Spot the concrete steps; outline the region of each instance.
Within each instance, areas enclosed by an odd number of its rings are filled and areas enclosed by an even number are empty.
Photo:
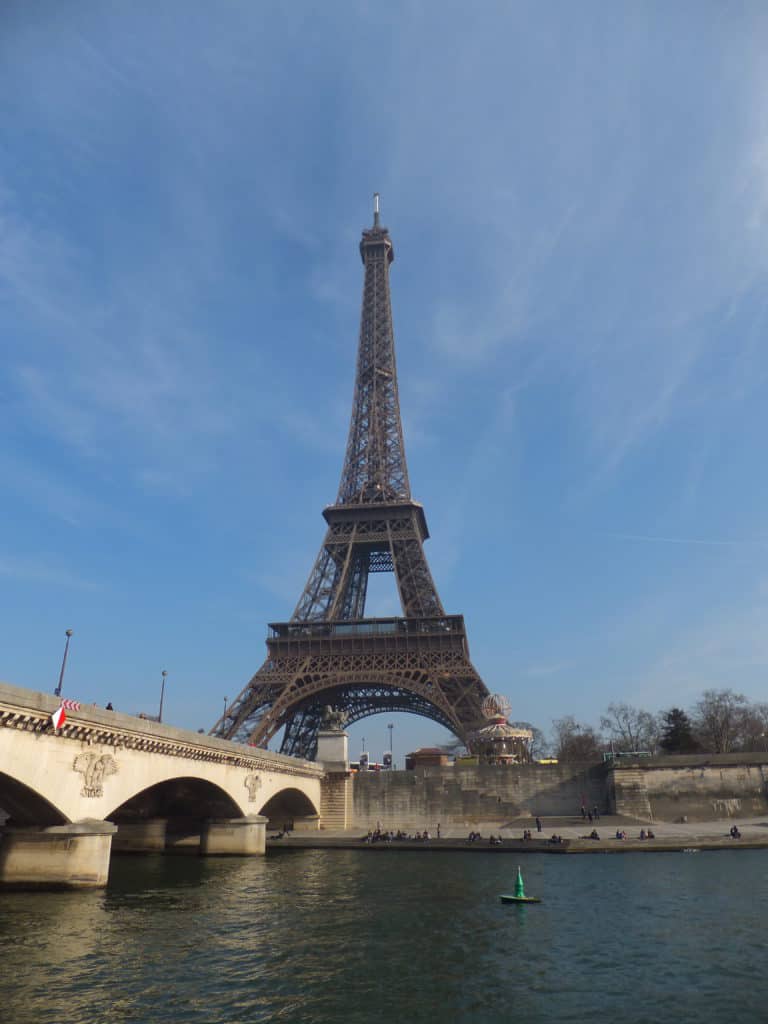
[[[628,768],[615,772],[614,777],[615,807],[618,814],[646,821],[653,822],[653,816],[647,791],[645,772],[639,769],[632,769]]]

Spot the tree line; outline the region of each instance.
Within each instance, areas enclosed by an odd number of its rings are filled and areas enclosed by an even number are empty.
[[[549,755],[563,761],[587,761],[600,760],[605,752],[624,753],[638,751],[659,754],[768,752],[768,703],[751,702],[747,697],[730,689],[707,689],[689,711],[675,706],[655,714],[624,703],[611,703],[601,717],[599,729],[579,722],[572,714],[553,720],[551,737],[549,741],[541,730],[534,728],[533,757],[539,758]]]

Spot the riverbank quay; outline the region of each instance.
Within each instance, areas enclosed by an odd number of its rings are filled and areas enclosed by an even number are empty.
[[[548,820],[543,823],[542,833],[536,833],[534,822],[532,839],[522,839],[520,834],[532,824],[527,818],[518,830],[491,828],[475,830],[481,832],[482,838],[471,842],[465,836],[453,835],[425,840],[414,839],[368,842],[359,833],[343,832],[319,832],[285,835],[281,838],[267,836],[267,851],[319,849],[359,850],[367,852],[453,852],[487,854],[547,854],[552,855],[687,852],[758,849],[768,849],[768,819],[755,819],[737,823],[741,837],[735,840],[729,833],[733,820],[693,824],[681,823],[654,826],[654,839],[639,839],[639,833],[644,824],[610,815],[594,825],[600,839],[588,839],[590,830],[580,818]],[[489,836],[502,836],[501,843],[490,844]],[[625,839],[616,838],[616,831],[627,833]],[[561,836],[561,842],[552,842],[552,835]]]

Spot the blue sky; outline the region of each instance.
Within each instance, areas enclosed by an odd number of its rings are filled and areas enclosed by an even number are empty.
[[[376,189],[397,250],[392,282],[402,412],[413,497],[425,503],[431,534],[426,551],[446,609],[465,614],[473,659],[490,689],[510,697],[513,717],[548,728],[552,718],[569,713],[592,723],[613,699],[656,709],[690,705],[706,686],[728,686],[765,700],[768,675],[767,284],[768,267],[768,10],[760,3],[537,4],[374,3],[33,2],[7,0],[0,9],[0,479],[0,679],[35,689],[54,688],[67,627],[74,629],[65,693],[130,710],[156,710],[161,669],[167,669],[166,719],[192,728],[209,727],[262,661],[266,622],[289,618],[323,537],[322,509],[336,495],[351,403],[362,278],[357,244]],[[448,738],[427,720],[395,716],[395,751]],[[384,750],[387,718],[356,725],[351,744]],[[378,576],[369,613],[395,613],[394,582]]]

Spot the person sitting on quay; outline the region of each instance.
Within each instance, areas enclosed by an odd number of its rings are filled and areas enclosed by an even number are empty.
[[[646,836],[647,834],[647,839],[652,840],[650,839],[655,839],[655,833],[649,828],[647,831]]]
[[[628,837],[625,831],[617,829],[616,831],[615,838],[618,840],[624,840]]]
[[[548,841],[548,843],[553,844],[561,844],[563,841],[562,836],[554,833]]]
[[[735,824],[730,830],[730,836],[735,839],[741,839],[741,832]]]
[[[645,829],[641,829],[639,835],[639,839],[644,841],[647,837]]]

